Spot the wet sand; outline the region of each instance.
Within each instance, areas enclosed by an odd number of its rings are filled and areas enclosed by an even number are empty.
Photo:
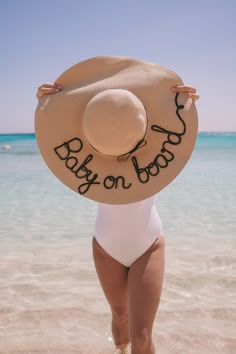
[[[42,243],[3,245],[0,252],[0,353],[20,353],[29,354],[38,353],[47,354],[72,353],[87,354],[96,353],[107,354],[112,353],[114,347],[111,336],[109,308],[99,285],[92,260],[90,242],[86,239],[79,242],[69,242],[59,245]],[[236,285],[235,272],[236,256],[221,252],[218,248],[204,253],[200,251],[190,254],[188,249],[183,249],[176,252],[176,245],[171,241],[167,240],[166,259],[166,269],[162,297],[154,327],[154,340],[158,354],[235,354],[236,350],[235,326],[236,320],[236,306],[235,291]]]

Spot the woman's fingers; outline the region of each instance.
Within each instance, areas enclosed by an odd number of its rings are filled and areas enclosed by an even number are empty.
[[[37,98],[39,99],[45,95],[56,93],[62,90],[63,88],[63,87],[57,84],[51,83],[46,83],[38,87]]]
[[[188,85],[178,85],[180,86],[176,86],[172,88],[172,91],[175,92],[181,92],[188,93],[188,95],[191,99],[195,101],[199,99],[200,96],[197,94],[196,90],[197,89],[193,87]]]
[[[178,85],[180,86],[176,86],[172,88],[172,91],[177,92],[183,92],[196,93],[196,89],[194,87],[187,85]]]
[[[198,94],[188,93],[188,95],[191,99],[195,101],[199,99],[200,96]]]
[[[37,93],[37,97],[38,99],[44,96],[45,95],[47,95],[59,92],[61,90],[58,88],[43,88]]]

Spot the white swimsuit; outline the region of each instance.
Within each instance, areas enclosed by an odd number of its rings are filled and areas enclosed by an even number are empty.
[[[139,257],[145,253],[148,249],[163,232],[160,218],[155,205],[155,196],[135,203],[121,205],[99,204],[98,207],[98,214],[95,229],[95,237],[100,246],[112,257],[119,262],[129,268]]]

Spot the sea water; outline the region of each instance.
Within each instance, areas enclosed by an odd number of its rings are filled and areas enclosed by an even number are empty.
[[[39,153],[34,134],[14,135],[0,135],[0,353],[10,352],[19,353],[98,353],[111,353],[112,349],[109,308],[98,283],[92,259],[91,245],[97,208],[96,203],[80,196],[67,188],[49,171]],[[163,223],[166,242],[166,268],[162,296],[154,328],[154,340],[161,354],[236,353],[235,325],[236,315],[235,276],[236,248],[236,133],[200,133],[193,153],[187,165],[178,177],[156,196],[157,207]]]

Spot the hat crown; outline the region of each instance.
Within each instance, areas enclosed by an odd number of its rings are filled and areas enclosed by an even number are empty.
[[[134,94],[127,90],[121,89],[108,89],[96,94],[88,103],[83,114],[83,127],[84,133],[90,145],[102,154],[112,156],[119,156],[127,153],[133,149],[144,136],[147,128],[147,120],[146,111],[141,101]]]

